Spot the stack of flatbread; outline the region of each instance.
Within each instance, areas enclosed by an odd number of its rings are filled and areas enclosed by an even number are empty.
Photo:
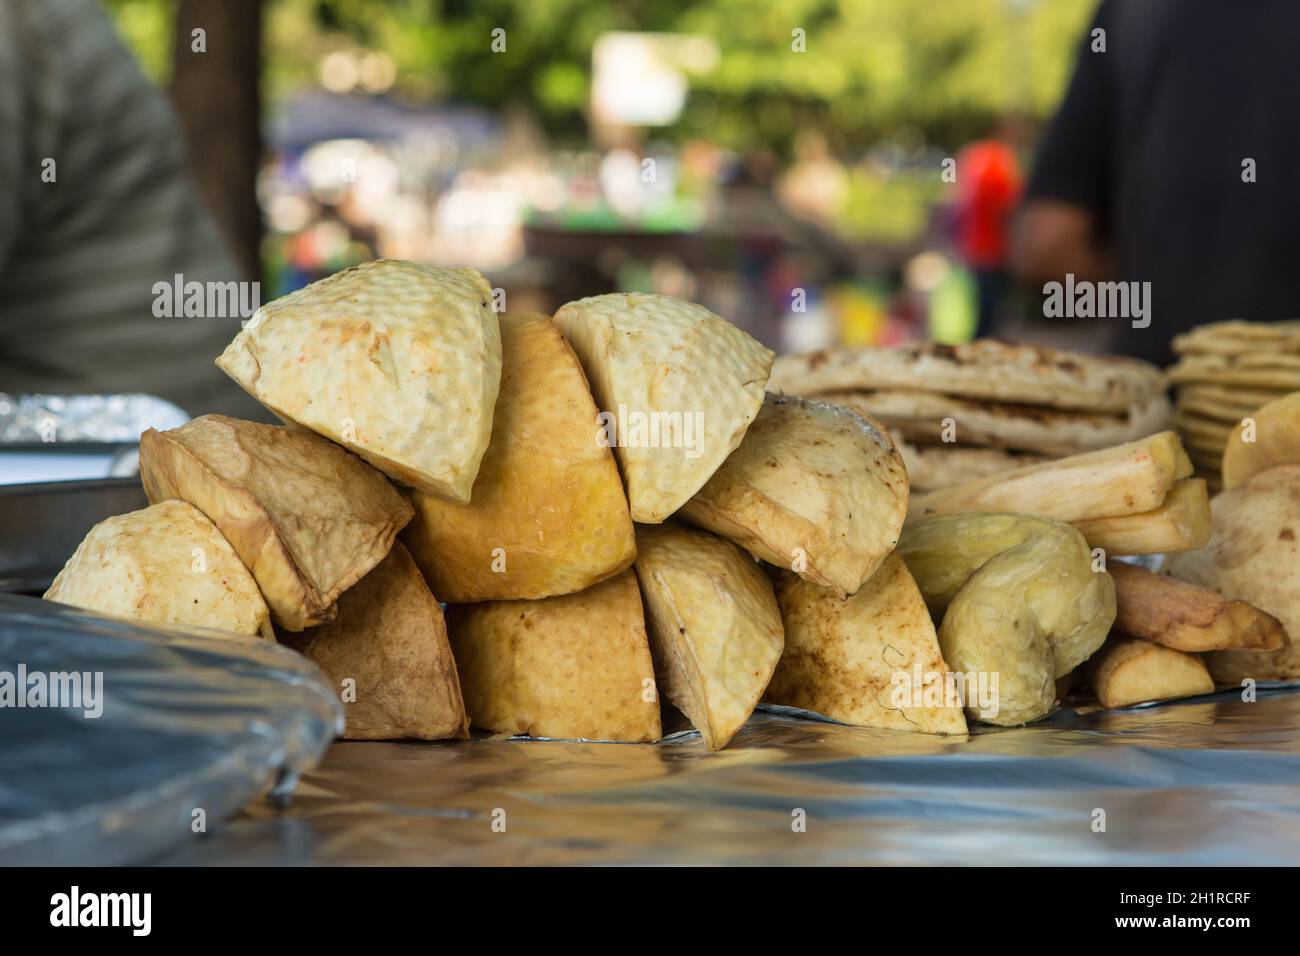
[[[1173,340],[1173,349],[1180,359],[1169,371],[1169,379],[1176,388],[1175,424],[1200,477],[1205,477],[1214,491],[1219,490],[1223,449],[1236,425],[1263,405],[1300,389],[1300,320],[1271,323],[1255,323],[1242,320],[1230,320],[1199,327]]]
[[[1165,429],[1170,413],[1164,374],[1154,365],[1130,359],[1082,354],[984,339],[957,346],[928,342],[893,348],[841,348],[778,358],[769,390],[821,399],[870,414],[889,428],[898,443],[914,490],[932,490],[1029,464],[1120,444]]]

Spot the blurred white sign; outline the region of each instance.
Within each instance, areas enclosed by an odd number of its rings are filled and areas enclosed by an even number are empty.
[[[592,110],[596,121],[607,124],[638,126],[661,126],[673,123],[680,115],[685,104],[688,88],[687,73],[704,73],[716,65],[719,55],[717,45],[709,38],[672,34],[615,32],[599,36],[593,50]]]

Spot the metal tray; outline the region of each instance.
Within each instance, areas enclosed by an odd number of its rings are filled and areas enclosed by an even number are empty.
[[[93,525],[106,518],[148,506],[139,476],[132,477],[0,486],[0,592],[42,594]]]

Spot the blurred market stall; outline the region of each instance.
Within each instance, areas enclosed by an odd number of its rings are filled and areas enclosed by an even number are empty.
[[[1069,48],[1091,12],[1092,0],[944,0],[918,7],[881,0],[768,4],[750,0],[626,5],[587,1],[368,4],[350,0],[240,0],[261,53],[264,116],[248,115],[264,146],[256,193],[265,229],[259,252],[269,299],[353,262],[387,255],[483,268],[506,296],[508,307],[549,309],[568,299],[615,289],[657,291],[698,299],[778,348],[891,343],[927,336],[960,341],[974,334],[978,296],[995,287],[963,255],[962,230],[972,221],[950,165],[965,144],[986,140],[1012,114],[1028,129],[1055,105],[1070,66]],[[184,114],[182,57],[169,57],[168,44],[185,42],[193,5],[182,1],[176,14],[162,0],[107,0],[120,28],[158,82],[172,84]],[[1014,302],[997,301],[1000,317],[1014,320]]]

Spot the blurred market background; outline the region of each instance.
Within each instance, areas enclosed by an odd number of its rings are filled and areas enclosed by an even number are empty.
[[[114,22],[150,77],[169,92],[188,143],[192,173],[249,277],[261,277],[263,302],[353,263],[381,256],[478,267],[505,293],[509,311],[550,310],[572,298],[614,290],[660,292],[699,300],[781,350],[834,344],[887,344],[930,335],[951,342],[972,337],[977,287],[960,238],[973,177],[943,175],[964,149],[1012,200],[1042,122],[1056,107],[1096,0],[782,0],[390,0],[103,0]],[[1034,339],[1033,315],[1011,295],[998,305],[998,332]],[[206,30],[207,56],[184,56],[196,24]]]

